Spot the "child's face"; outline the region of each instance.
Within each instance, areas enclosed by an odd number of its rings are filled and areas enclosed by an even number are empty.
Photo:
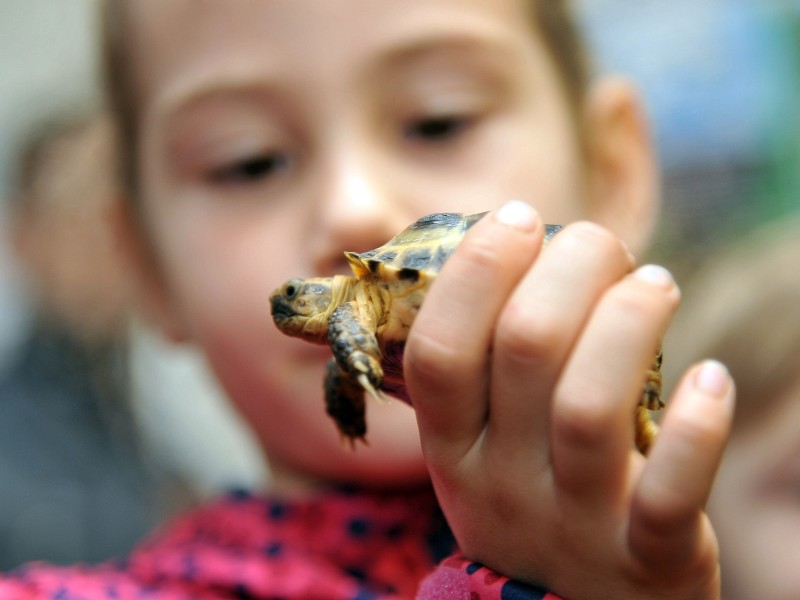
[[[722,560],[723,592],[726,598],[737,600],[756,598],[767,600],[790,600],[800,597],[800,546],[797,541],[800,535],[800,390],[800,376],[785,397],[769,401],[760,419],[735,433],[730,441],[714,487],[709,510],[723,550]]]
[[[175,1],[148,12],[149,2],[138,2],[133,13],[138,91],[141,185],[148,234],[162,272],[155,289],[163,315],[172,327],[204,346],[216,372],[273,459],[325,476],[342,476],[376,482],[419,481],[424,475],[413,412],[400,403],[369,407],[369,448],[354,453],[344,447],[322,407],[322,373],[328,351],[282,336],[272,324],[268,303],[271,290],[287,278],[344,272],[342,251],[374,248],[423,214],[439,211],[481,212],[514,197],[532,202],[549,222],[569,222],[584,215],[587,181],[577,130],[551,60],[534,35],[522,0],[402,0],[316,0],[217,2]]]

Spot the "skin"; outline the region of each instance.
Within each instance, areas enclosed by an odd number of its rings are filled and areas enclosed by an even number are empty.
[[[660,270],[631,276],[631,252],[641,251],[649,236],[657,202],[654,161],[638,103],[629,86],[613,80],[597,84],[582,110],[582,140],[547,54],[526,24],[523,1],[412,0],[400,3],[365,0],[301,0],[228,3],[142,0],[132,10],[140,142],[141,228],[123,215],[121,228],[153,315],[170,336],[202,344],[219,379],[254,430],[271,462],[277,490],[297,493],[321,482],[340,481],[397,488],[432,480],[462,548],[508,576],[545,583],[571,599],[602,598],[597,583],[613,598],[716,598],[716,546],[702,509],[727,430],[732,388],[723,372],[713,393],[697,391],[692,372],[677,395],[649,463],[633,451],[631,413],[641,392],[641,376],[679,298],[674,282]],[[540,257],[542,219],[518,202],[477,224],[436,279],[408,340],[405,364],[417,414],[399,402],[369,412],[370,450],[353,453],[345,447],[322,409],[321,382],[327,349],[292,340],[273,327],[267,300],[272,290],[290,277],[326,276],[346,272],[342,251],[375,248],[423,214],[444,210],[474,213],[495,208],[511,197],[530,199],[547,222],[569,223],[586,217],[607,227],[581,222],[565,229]]]
[[[733,434],[714,486],[709,506],[723,548],[726,568],[723,573],[724,598],[732,600],[748,600],[754,598],[769,600],[789,600],[800,596],[800,575],[796,567],[800,558],[800,549],[796,541],[800,531],[800,505],[798,501],[800,452],[797,432],[800,428],[800,377],[784,394],[764,407],[763,416]]]

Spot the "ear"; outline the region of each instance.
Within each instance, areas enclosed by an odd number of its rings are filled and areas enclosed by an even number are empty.
[[[134,288],[136,292],[136,308],[146,321],[158,328],[165,337],[176,343],[186,341],[188,337],[186,330],[178,316],[162,271],[153,248],[144,227],[135,214],[130,202],[122,197],[111,203],[109,218],[121,256],[135,282]]]
[[[624,240],[634,254],[639,254],[647,250],[660,206],[660,183],[655,151],[643,107],[632,85],[620,78],[607,78],[597,81],[592,87],[586,104],[587,146],[589,170],[589,217],[613,231]]]

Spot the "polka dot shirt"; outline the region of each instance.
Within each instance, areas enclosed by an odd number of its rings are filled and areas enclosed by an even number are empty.
[[[34,599],[63,600],[192,600],[252,599],[387,600],[417,598],[427,600],[559,600],[552,594],[508,580],[485,567],[459,556],[449,529],[430,490],[401,494],[379,494],[340,490],[307,500],[290,502],[238,492],[168,523],[148,538],[127,557],[102,564],[65,567],[33,563],[0,577],[1,600]]]

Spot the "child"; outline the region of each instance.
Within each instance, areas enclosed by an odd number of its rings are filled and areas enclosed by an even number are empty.
[[[587,89],[578,43],[563,2],[508,0],[320,0],[209,2],[111,2],[107,19],[109,71],[127,157],[126,243],[147,288],[151,314],[174,339],[200,343],[231,399],[253,428],[274,473],[273,499],[237,495],[166,528],[121,565],[87,571],[28,570],[17,582],[27,590],[127,596],[144,587],[164,597],[407,598],[419,591],[423,597],[543,598],[542,585],[567,598],[718,598],[716,541],[702,509],[726,436],[733,391],[725,370],[713,362],[689,370],[648,460],[632,450],[632,413],[654,350],[679,297],[669,273],[651,265],[631,273],[632,258],[648,241],[656,206],[655,167],[639,106],[626,84],[609,80]],[[344,270],[342,251],[373,248],[426,212],[478,212],[520,196],[535,202],[542,218],[527,204],[510,201],[477,224],[437,278],[407,342],[406,373],[416,412],[398,402],[368,410],[369,448],[351,452],[322,410],[321,382],[327,351],[282,336],[273,326],[266,303],[272,289],[290,277]],[[586,217],[600,224],[578,223],[565,229],[540,257],[543,221],[568,223]],[[438,501],[464,557],[434,566],[457,547],[436,514]]]
[[[113,129],[107,116],[94,110],[64,110],[42,117],[30,131],[19,150],[17,174],[9,208],[9,232],[18,263],[29,285],[32,322],[14,361],[0,376],[0,530],[0,569],[10,569],[35,558],[65,563],[105,559],[109,554],[125,552],[167,512],[161,478],[142,457],[129,412],[124,344],[125,319],[130,309],[130,280],[106,222],[107,212],[120,190],[114,174]]]
[[[700,356],[713,355],[724,361],[737,381],[737,411],[729,444],[710,498],[709,510],[722,545],[722,589],[727,600],[788,600],[800,597],[800,577],[796,567],[800,562],[800,547],[797,543],[800,526],[798,455],[800,442],[800,281],[796,270],[800,257],[800,221],[797,217],[763,227],[746,240],[712,258],[693,278],[687,288],[686,299],[674,327],[666,338],[668,354],[675,357],[666,370],[672,372]]]

